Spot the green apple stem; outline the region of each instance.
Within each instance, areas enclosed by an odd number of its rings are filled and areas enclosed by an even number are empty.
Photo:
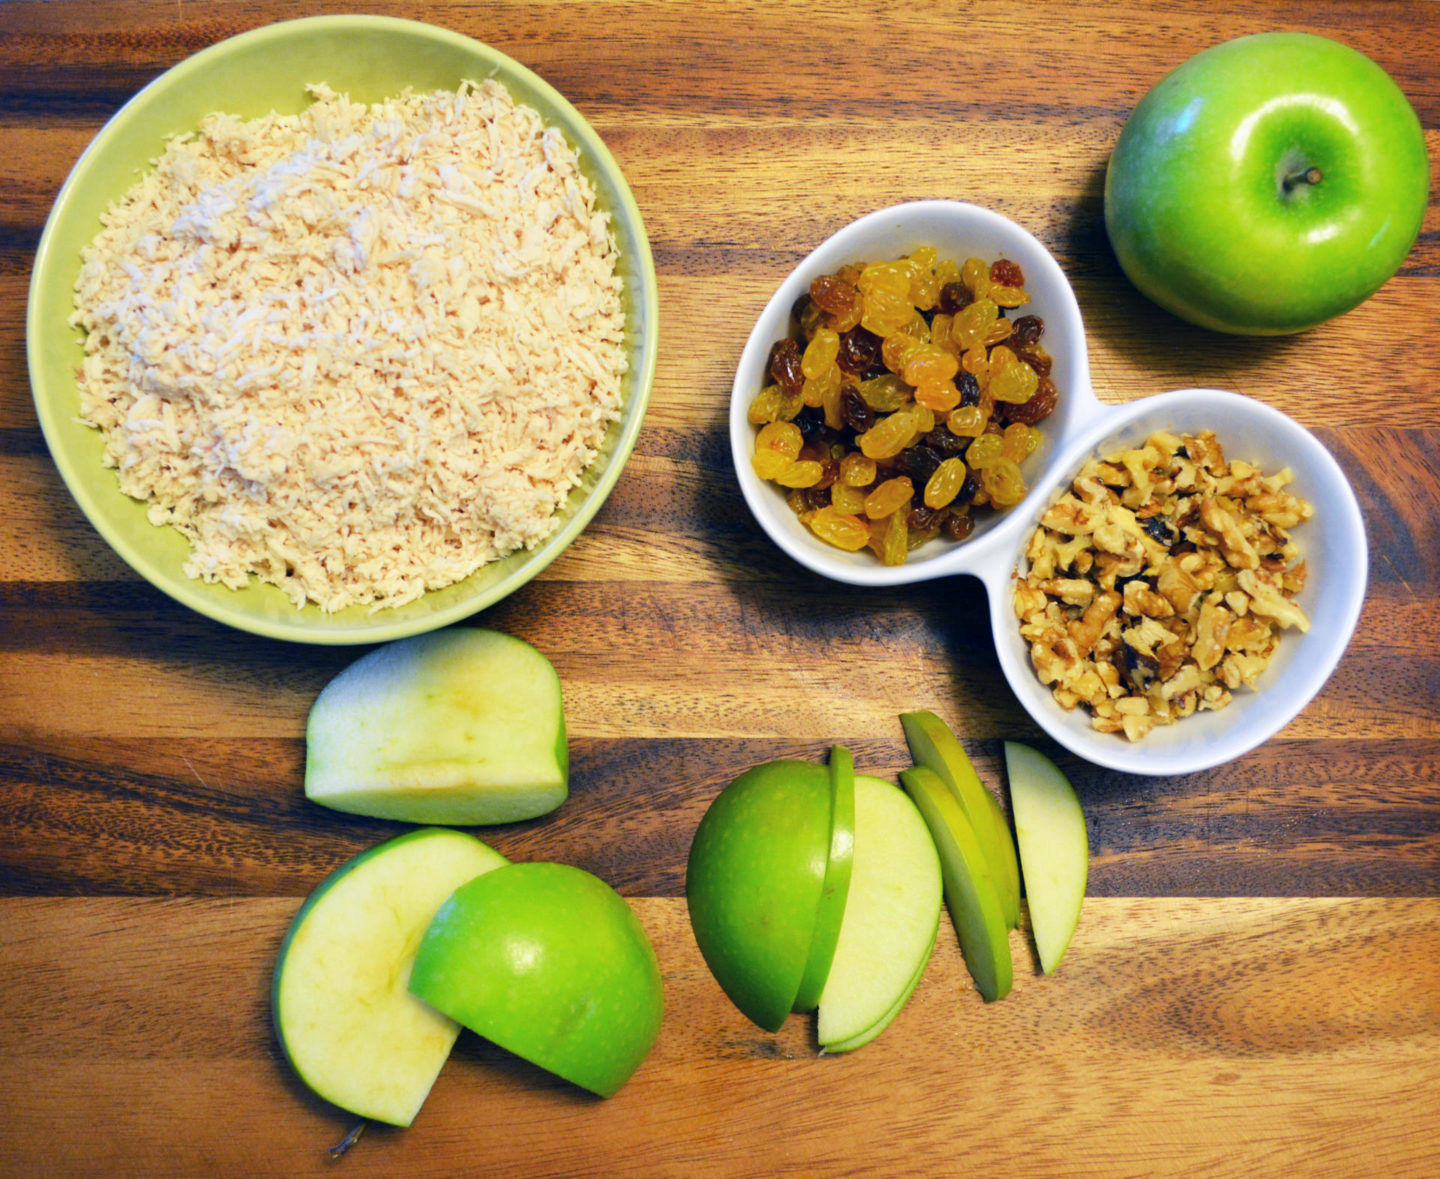
[[[326,1153],[329,1157],[338,1159],[349,1151],[359,1140],[369,1122],[363,1120],[355,1124],[340,1142],[328,1148]]]
[[[1323,178],[1321,170],[1317,167],[1312,166],[1304,170],[1286,175],[1282,182],[1284,190],[1287,194],[1291,192],[1302,183],[1314,186],[1319,184]]]

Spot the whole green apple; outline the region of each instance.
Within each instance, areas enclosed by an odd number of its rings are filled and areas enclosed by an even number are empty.
[[[410,991],[450,1018],[513,1053],[600,1096],[609,1097],[625,1083],[648,1055],[658,1035],[663,1012],[662,978],[650,939],[628,904],[609,885],[582,869],[562,864],[532,862],[499,867],[461,886],[439,907],[420,942],[410,976]]]
[[[1367,56],[1334,40],[1303,33],[1265,33],[1232,40],[1201,52],[1164,77],[1139,103],[1123,129],[1109,163],[1105,188],[1105,222],[1118,261],[1138,289],[1166,309],[1202,327],[1238,334],[1269,335],[1301,331],[1344,312],[1368,298],[1396,272],[1417,238],[1428,199],[1429,163],[1421,124],[1406,97],[1389,76]]]

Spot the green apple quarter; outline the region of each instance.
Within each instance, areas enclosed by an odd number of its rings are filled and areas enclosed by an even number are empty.
[[[663,982],[650,938],[627,902],[606,883],[580,868],[558,863],[512,863],[462,885],[439,907],[420,942],[409,982],[411,992],[440,1012],[501,1047],[591,1092],[607,1098],[620,1089],[646,1059],[658,1036],[663,1016]]]
[[[935,943],[943,900],[940,860],[924,819],[906,794],[889,782],[866,774],[854,777],[854,848],[850,885],[838,941],[818,1005],[817,1038],[822,1048],[831,1053],[851,1051],[873,1040],[892,1022],[916,989]]]
[[[687,860],[686,897],[692,929],[702,956],[722,989],[748,1019],[768,1031],[778,1030],[801,997],[823,901],[832,844],[832,776],[825,766],[798,759],[779,759],[749,768],[729,783],[711,803],[696,830]]]
[[[1104,197],[1105,226],[1120,265],[1141,293],[1178,316],[1206,328],[1229,333],[1267,335],[1301,331],[1349,310],[1374,294],[1399,268],[1419,235],[1428,200],[1429,164],[1422,125],[1403,92],[1374,61],[1340,42],[1306,33],[1278,32],[1243,37],[1208,48],[1174,69],[1146,94],[1124,125],[1108,164]]]
[[[499,824],[536,817],[560,806],[568,792],[568,748],[559,677],[546,657],[527,642],[489,629],[458,627],[388,644],[366,654],[331,680],[318,696],[308,717],[305,789],[308,799],[336,810],[404,822],[457,825]]]
[[[458,1037],[459,1025],[409,993],[408,986],[416,948],[437,909],[460,884],[504,866],[507,860],[470,834],[447,828],[426,828],[408,832],[358,855],[334,871],[311,893],[293,920],[279,952],[272,980],[272,1016],[280,1046],[297,1075],[320,1097],[359,1116],[401,1126],[411,1125]]]
[[[1078,925],[1088,880],[1088,835],[1083,811],[1075,790],[1061,770],[1047,756],[1024,744],[1007,740],[1004,747],[1011,798],[1031,926],[1043,973],[1050,975],[1061,962]]]

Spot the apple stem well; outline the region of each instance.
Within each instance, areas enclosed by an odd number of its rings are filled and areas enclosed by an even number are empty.
[[[1285,193],[1289,194],[1302,184],[1313,186],[1320,184],[1323,178],[1321,170],[1317,167],[1312,166],[1304,170],[1287,173],[1282,180],[1282,186]]]

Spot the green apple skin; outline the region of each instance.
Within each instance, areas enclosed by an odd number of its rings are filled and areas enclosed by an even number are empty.
[[[272,1016],[280,1046],[297,1075],[320,1097],[359,1116],[401,1126],[411,1125],[458,1036],[459,1025],[411,995],[407,988],[416,947],[437,909],[458,885],[505,865],[505,859],[475,837],[446,827],[413,830],[356,856],[329,875],[305,900],[282,942],[272,978]]]
[[[366,654],[335,677],[319,694],[308,717],[305,793],[312,801],[340,811],[405,822],[458,825],[483,825],[520,821],[553,811],[568,793],[568,747],[559,677],[548,659],[531,645],[509,635],[481,628],[457,627],[389,644]]]
[[[993,794],[983,785],[971,761],[951,729],[932,711],[916,711],[902,714],[900,718],[914,762],[936,774],[955,797],[975,834],[989,868],[989,875],[998,889],[1009,927],[1014,929],[1019,923],[1020,895],[1020,876],[1014,841],[1004,814]]]
[[[778,1031],[799,998],[820,912],[831,845],[830,773],[824,765],[796,759],[781,759],[752,767],[733,780],[713,801],[696,829],[687,861],[686,888],[688,910],[697,945],[716,980],[742,1014],[766,1031]]]
[[[651,941],[629,905],[609,885],[584,870],[564,864],[531,862],[511,864],[464,884],[440,906],[419,944],[410,978],[410,992],[465,1027],[534,1064],[602,1097],[614,1095],[642,1064],[657,1039],[663,1016],[663,983]]]
[[[828,761],[830,793],[830,846],[823,887],[805,970],[792,1010],[796,1012],[810,1012],[817,1006],[834,958],[844,918],[852,875],[856,813],[854,761],[849,749],[836,745],[831,749]]]
[[[1013,968],[1008,937],[1010,926],[1001,898],[980,843],[963,809],[938,775],[924,765],[901,772],[901,781],[926,822],[940,859],[944,884],[944,894],[968,970],[985,1002],[997,1001],[1009,994],[1013,986]]]
[[[1088,836],[1084,813],[1074,788],[1059,768],[1047,756],[1022,743],[1006,741],[1004,747],[1013,812],[1015,819],[1030,920],[1042,969],[1049,976],[1063,959],[1079,922],[1088,880]]]
[[[1123,270],[1142,293],[1177,316],[1211,330],[1237,334],[1270,335],[1302,331],[1353,308],[1376,292],[1398,269],[1418,236],[1428,200],[1429,165],[1423,130],[1411,104],[1389,76],[1368,57],[1336,41],[1304,33],[1262,33],[1226,42],[1199,53],[1168,74],[1141,100],[1125,124],[1108,165],[1104,201],[1106,228]],[[1298,179],[1318,168],[1318,180]]]
[[[818,1006],[817,1037],[822,1048],[829,1053],[852,1050],[874,1039],[898,1014],[916,987],[935,943],[943,902],[941,863],[930,832],[914,802],[890,782],[867,774],[855,776],[855,837],[851,881],[839,939]]]

